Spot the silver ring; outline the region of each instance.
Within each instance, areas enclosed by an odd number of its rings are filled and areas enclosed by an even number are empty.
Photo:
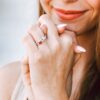
[[[36,43],[39,45],[41,45],[47,38],[47,36],[45,35],[41,37],[41,39]]]

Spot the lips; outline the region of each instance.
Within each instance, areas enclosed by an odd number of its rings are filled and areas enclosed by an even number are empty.
[[[58,16],[59,17],[64,20],[73,20],[78,18],[84,14],[87,10],[67,10],[56,8],[54,8],[56,12],[56,13]]]

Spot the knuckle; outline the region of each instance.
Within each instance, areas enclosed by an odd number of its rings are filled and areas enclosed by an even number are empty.
[[[46,50],[44,54],[44,57],[47,58],[51,56],[51,54],[50,50]]]
[[[34,60],[35,62],[39,62],[42,61],[43,57],[42,54],[39,53],[35,55],[35,59]]]
[[[40,16],[39,21],[40,21],[49,17],[48,16],[47,14],[44,14]]]
[[[51,55],[51,51],[49,47],[48,46],[43,48],[38,52],[44,57],[49,57],[47,56]]]
[[[50,17],[46,14],[45,14],[41,16],[38,21],[42,24],[48,25],[47,24],[49,23],[46,23],[50,21]]]

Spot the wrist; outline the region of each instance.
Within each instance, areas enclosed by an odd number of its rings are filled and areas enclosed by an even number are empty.
[[[68,97],[64,96],[51,96],[41,95],[43,96],[38,95],[38,97],[35,97],[35,100],[68,100]]]
[[[66,92],[57,93],[53,92],[49,92],[51,91],[47,92],[41,91],[42,92],[38,91],[36,92],[35,90],[34,97],[35,95],[35,100],[68,100],[68,96],[67,96]]]

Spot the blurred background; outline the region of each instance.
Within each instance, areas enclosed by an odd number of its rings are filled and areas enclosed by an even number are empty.
[[[28,28],[37,20],[38,16],[38,10],[39,12],[38,7],[39,9],[38,4],[38,0],[0,0],[0,66],[2,66],[8,63],[18,60],[20,60],[22,56],[23,56],[25,52],[24,47],[21,41],[22,37],[26,34]]]

